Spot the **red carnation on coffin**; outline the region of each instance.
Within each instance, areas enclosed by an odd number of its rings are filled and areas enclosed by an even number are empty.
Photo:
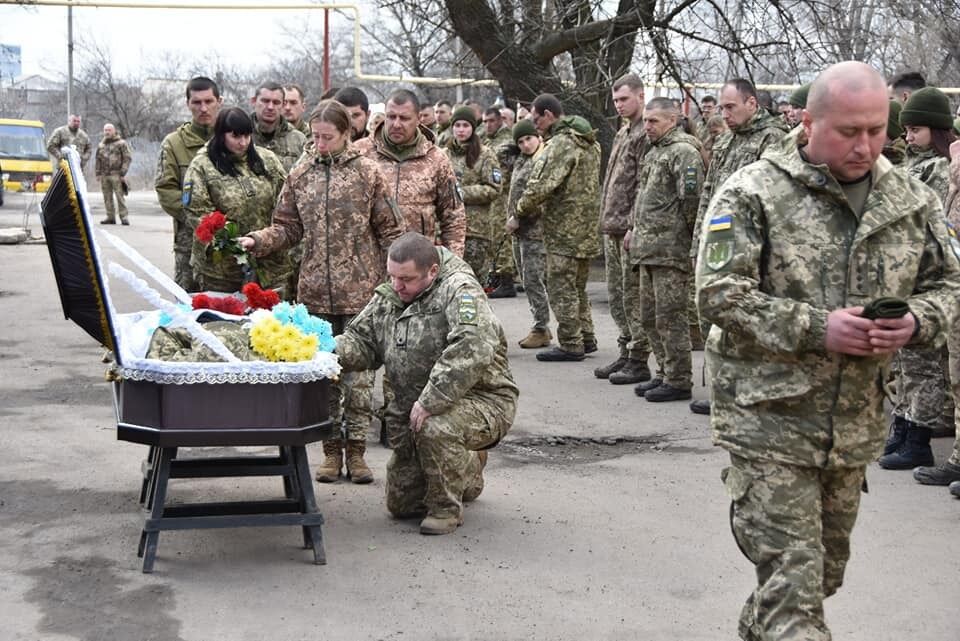
[[[243,302],[234,296],[220,297],[215,297],[204,294],[197,294],[192,297],[192,305],[193,309],[208,309],[232,315],[244,315],[245,310],[245,306]]]
[[[248,305],[252,309],[263,309],[270,310],[274,306],[280,302],[280,296],[272,289],[263,290],[257,283],[251,282],[244,285],[241,292],[246,296]]]

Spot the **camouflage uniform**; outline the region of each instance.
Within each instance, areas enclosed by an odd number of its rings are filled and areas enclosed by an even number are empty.
[[[672,129],[650,145],[642,164],[637,182],[639,188],[635,205],[630,250],[630,263],[639,266],[640,312],[644,328],[657,359],[659,374],[665,383],[676,389],[685,390],[692,388],[692,360],[687,308],[689,298],[690,248],[704,170],[702,158],[692,137],[678,129]]]
[[[714,442],[731,452],[732,466],[723,471],[724,484],[733,501],[732,526],[736,542],[755,565],[759,584],[741,613],[741,638],[829,641],[821,602],[841,586],[866,465],[879,454],[885,435],[882,380],[890,357],[851,357],[825,350],[826,319],[830,310],[861,305],[884,295],[905,298],[919,321],[915,344],[935,344],[954,320],[960,265],[952,251],[936,195],[880,157],[874,165],[872,191],[859,215],[853,212],[841,186],[820,168],[804,162],[797,149],[769,150],[761,161],[734,173],[715,194],[704,222],[697,272],[697,293],[701,316],[713,324],[705,353],[712,373],[712,422]]]
[[[492,232],[491,239],[491,252],[494,256],[496,273],[506,275],[514,275],[519,272],[515,263],[513,253],[510,249],[511,243],[510,235],[505,228],[505,223],[507,219],[506,210],[509,189],[504,189],[499,197],[492,202],[491,209]],[[509,186],[511,178],[512,170],[516,155],[512,150],[517,150],[512,134],[512,128],[503,125],[493,136],[488,136],[484,141],[485,147],[493,151],[498,161],[502,177],[502,184]]]
[[[931,349],[919,345],[901,348],[896,357],[897,381],[897,400],[892,414],[926,428],[937,428],[943,416],[953,417],[953,400],[948,392],[950,385],[947,346]],[[949,161],[937,155],[933,149],[919,150],[913,146],[907,146],[905,168],[907,172],[931,188],[942,198],[947,198],[950,184]]]
[[[274,207],[286,175],[277,157],[264,148],[255,149],[263,161],[267,173],[263,176],[254,175],[244,157],[235,161],[239,176],[231,176],[220,173],[214,165],[204,147],[195,156],[185,174],[182,200],[187,224],[192,234],[203,217],[218,209],[229,220],[238,224],[238,234],[242,236],[269,225]],[[245,281],[242,269],[231,255],[223,255],[219,260],[210,247],[193,238],[191,260],[194,277],[202,289],[210,291],[235,292],[240,290]],[[262,286],[273,287],[283,284],[283,278],[289,271],[289,260],[284,252],[257,260]]]
[[[492,204],[500,195],[502,188],[502,177],[497,159],[493,151],[486,147],[481,147],[481,154],[472,168],[467,166],[466,151],[455,139],[445,149],[457,179],[465,209],[467,224],[464,259],[472,268],[479,281],[485,281],[489,267],[489,260],[491,256],[491,241],[496,223],[493,217]]]
[[[385,182],[375,162],[363,157],[351,146],[332,159],[325,157],[299,163],[289,175],[281,191],[271,227],[247,234],[256,241],[254,252],[258,255],[266,255],[298,245],[303,239],[304,253],[299,275],[298,298],[311,313],[323,316],[340,332],[367,303],[375,287],[385,280],[386,251],[392,241],[402,233],[403,222],[393,203],[387,196]],[[373,372],[350,372],[343,375],[339,384],[331,388],[331,417],[337,422],[344,419],[348,440],[365,440],[372,417]],[[346,397],[341,411],[341,395]]]
[[[293,122],[289,123],[294,129],[303,133],[305,137],[305,141],[311,141],[312,137],[312,132],[309,126],[309,124],[305,119],[301,118],[298,122],[294,123]]]
[[[899,165],[903,164],[906,158],[907,144],[903,138],[896,138],[896,139],[887,143],[884,147],[882,153],[886,157],[895,165]]]
[[[579,115],[560,118],[551,128],[551,136],[534,162],[526,188],[516,206],[517,218],[541,214],[547,258],[547,286],[550,303],[558,323],[557,336],[561,348],[569,352],[583,353],[585,345],[596,341],[586,287],[590,260],[600,252],[596,231],[599,217],[599,183],[600,149],[590,124]]]
[[[81,157],[81,168],[85,167],[91,156],[93,149],[89,138],[86,132],[79,128],[74,130],[65,125],[54,130],[47,143],[47,152],[58,162],[63,158],[59,150],[63,147],[73,146]]]
[[[640,361],[646,363],[650,353],[650,344],[642,326],[639,281],[638,272],[634,270],[623,249],[624,236],[632,227],[632,212],[638,189],[638,180],[643,158],[649,146],[643,130],[642,120],[639,116],[636,120],[621,127],[614,140],[607,166],[602,189],[601,212],[601,230],[604,235],[604,248],[607,288],[611,315],[619,331],[618,342],[621,357]]]
[[[463,255],[466,230],[466,218],[462,201],[458,193],[456,177],[445,153],[431,142],[427,128],[420,128],[413,142],[404,146],[395,145],[387,139],[382,122],[371,136],[359,140],[354,145],[361,153],[377,162],[387,182],[388,188],[403,215],[406,225],[406,231],[416,231],[430,238],[439,237],[439,242],[459,256]]]
[[[444,126],[438,126],[438,130],[434,133],[434,140],[436,145],[441,148],[445,148],[452,138],[451,122]]]
[[[440,272],[432,284],[414,301],[405,305],[387,283],[379,286],[369,304],[337,339],[337,354],[345,370],[366,370],[385,365],[385,378],[396,393],[385,410],[389,441],[394,450],[387,467],[387,509],[397,517],[424,513],[440,518],[461,517],[465,491],[470,490],[468,498],[476,497],[481,468],[476,451],[495,446],[512,426],[518,393],[507,362],[507,346],[502,326],[491,309],[469,266],[446,249],[440,249]],[[409,428],[409,413],[417,400],[431,415],[418,433]]]
[[[264,132],[254,113],[250,115],[254,122],[254,129],[252,141],[256,146],[264,148],[274,153],[281,163],[285,172],[289,172],[303,152],[307,137],[304,133],[296,129],[282,117],[279,117],[275,128],[272,132]]]
[[[106,211],[107,220],[114,221],[118,212],[121,220],[126,222],[128,213],[122,186],[122,181],[128,170],[132,159],[130,149],[126,141],[118,136],[108,138],[104,137],[98,146],[95,161],[95,175],[99,178]],[[116,209],[114,204],[116,198]]]
[[[193,158],[212,136],[212,127],[204,127],[188,121],[162,140],[155,183],[155,188],[161,208],[173,218],[174,233],[175,281],[187,291],[197,291],[198,288],[193,276],[190,260],[193,244],[193,230],[186,223],[182,200],[183,181],[185,173]]]
[[[517,204],[524,191],[537,157],[542,152],[542,145],[533,156],[520,155],[516,160],[513,167],[507,205],[507,215],[516,217],[520,226],[515,233],[515,240],[518,256],[517,261],[527,297],[529,308],[534,320],[534,329],[544,330],[548,329],[550,316],[546,284],[546,254],[543,238],[543,232],[539,214],[517,218],[516,214]]]

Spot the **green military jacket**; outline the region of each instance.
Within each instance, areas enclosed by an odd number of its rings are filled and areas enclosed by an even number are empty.
[[[691,257],[696,258],[699,244],[699,234],[702,222],[713,195],[735,171],[759,159],[765,150],[783,139],[789,128],[781,118],[773,116],[760,107],[754,117],[735,130],[729,130],[717,137],[711,150],[710,162],[701,193],[698,209],[698,215],[694,230],[694,240],[691,246]]]
[[[385,280],[386,251],[390,243],[404,231],[403,220],[387,192],[386,183],[375,162],[362,156],[351,146],[332,159],[314,156],[308,161],[298,163],[286,178],[270,227],[248,234],[257,241],[254,250],[257,255],[269,254],[296,246],[302,239],[304,248],[297,291],[298,300],[315,314],[353,315],[362,310],[369,300],[375,287]]]
[[[155,188],[160,205],[165,212],[181,223],[185,222],[182,201],[183,178],[193,158],[212,136],[213,132],[212,127],[204,127],[188,121],[162,140],[155,183]]]
[[[286,172],[290,171],[303,152],[307,137],[300,131],[296,129],[281,116],[273,132],[263,132],[255,114],[250,114],[254,122],[253,143],[257,146],[267,149],[277,156]]]
[[[560,118],[551,128],[551,136],[536,159],[524,192],[517,204],[516,211],[518,218],[540,214],[544,232],[544,242],[547,252],[577,258],[592,258],[600,252],[600,246],[597,228],[599,217],[599,192],[600,148],[589,122],[578,115]]]
[[[950,185],[950,177],[949,173],[950,161],[946,158],[938,155],[932,148],[924,149],[919,149],[912,145],[908,145],[906,152],[906,158],[904,166],[909,174],[915,177],[932,189],[941,199],[941,203],[946,200]]]
[[[240,175],[232,176],[221,173],[212,162],[204,145],[191,162],[185,175],[182,201],[187,223],[194,231],[204,216],[218,209],[229,220],[237,223],[239,237],[269,225],[278,196],[287,175],[276,156],[266,149],[256,148],[266,168],[266,176],[255,175],[244,157],[234,159]],[[240,286],[243,282],[242,269],[232,256],[224,255],[219,261],[213,254],[212,246],[206,246],[194,237],[190,262],[195,274],[201,274],[212,278],[235,281]],[[260,281],[263,287],[283,286],[283,279],[293,269],[285,252],[257,259],[266,282]]]
[[[95,160],[95,176],[125,176],[131,163],[132,157],[129,146],[126,141],[118,136],[105,138],[98,144]]]
[[[502,325],[490,307],[482,288],[466,263],[445,248],[439,248],[440,271],[433,283],[416,299],[408,304],[403,303],[388,283],[380,285],[367,305],[336,340],[340,364],[348,371],[374,370],[384,365],[386,379],[395,393],[386,409],[387,420],[393,424],[407,425],[412,407],[417,400],[433,415],[446,413],[466,398],[487,403],[491,414],[498,414],[509,424],[514,416],[518,393],[507,359],[507,345]]]
[[[501,176],[501,185],[505,187],[491,205],[490,216],[493,226],[492,230],[493,238],[499,237],[503,232],[503,226],[507,219],[506,210],[506,204],[513,165],[519,150],[514,143],[511,127],[503,126],[492,136],[488,136],[484,141],[484,146],[493,151],[498,163]]]
[[[302,118],[296,123],[290,123],[293,128],[303,133],[305,137],[305,141],[310,141],[312,138],[312,133],[310,129],[308,121]]]
[[[895,165],[900,165],[905,162],[907,145],[904,139],[901,137],[885,144],[882,151],[883,155]]]
[[[704,171],[703,161],[695,138],[678,129],[672,129],[655,142],[651,142],[642,164],[638,178],[630,247],[630,258],[633,264],[651,265],[675,268],[687,272],[691,270],[689,255]]]
[[[47,143],[47,152],[58,161],[62,159],[60,148],[65,147],[74,146],[81,159],[81,167],[85,167],[92,154],[92,146],[89,138],[86,132],[81,129],[73,130],[65,125],[55,129]]]
[[[637,117],[634,121],[623,125],[616,134],[608,161],[602,189],[601,210],[601,230],[605,235],[622,236],[632,227],[633,219],[632,212],[638,189],[638,181],[643,159],[649,145],[643,129],[642,119]]]
[[[697,300],[701,318],[713,324],[707,342],[706,359],[713,378],[711,418],[714,442],[739,456],[811,467],[852,467],[866,465],[878,455],[887,431],[883,403],[889,356],[856,357],[825,351],[826,315],[834,309],[864,305],[881,296],[905,298],[920,324],[912,344],[943,344],[943,334],[954,324],[960,287],[960,262],[952,250],[939,200],[929,188],[895,168],[881,155],[872,171],[873,186],[860,215],[854,212],[827,167],[808,164],[796,149],[783,148],[766,153],[762,160],[735,173],[719,188],[705,218],[697,272]]]
[[[492,240],[495,225],[503,225],[503,219],[493,217],[492,208],[493,203],[501,194],[503,181],[501,171],[495,153],[488,147],[482,145],[480,155],[472,168],[467,166],[466,151],[454,138],[445,149],[458,181],[465,209],[467,225],[465,237]]]
[[[542,152],[542,146],[531,156],[521,155],[516,159],[512,173],[507,206],[507,217],[513,216],[518,221],[517,237],[521,239],[542,241],[544,236],[539,212],[518,218],[516,214],[516,206],[524,191],[534,165],[534,160]]]

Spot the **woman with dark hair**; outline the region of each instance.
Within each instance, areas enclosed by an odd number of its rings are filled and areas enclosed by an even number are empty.
[[[937,88],[927,87],[913,92],[903,107],[900,114],[900,124],[904,128],[908,145],[905,165],[909,173],[919,179],[933,189],[940,196],[941,201],[945,200],[949,189],[949,165],[950,161],[949,146],[957,138],[953,130],[953,117],[948,97]]]
[[[502,178],[498,160],[495,153],[487,147],[482,145],[475,131],[477,123],[473,110],[468,107],[458,107],[450,118],[452,135],[445,149],[458,179],[458,184],[466,210],[467,226],[464,259],[472,268],[479,281],[483,284],[489,270],[489,260],[497,249],[491,247],[495,225],[502,226],[506,221],[493,221],[490,216],[491,204],[500,195]],[[500,251],[512,251],[501,246]]]
[[[331,323],[334,334],[340,335],[353,318],[364,308],[386,276],[386,252],[391,242],[404,231],[403,217],[389,198],[389,189],[376,161],[362,155],[351,143],[351,119],[347,108],[335,100],[323,100],[312,111],[308,120],[313,144],[290,173],[280,195],[271,224],[240,238],[241,245],[258,257],[291,248],[303,241],[303,257],[299,274],[298,299],[311,313],[322,317]],[[372,417],[373,372],[349,372],[342,375],[339,382],[331,387],[330,414],[337,424],[346,423],[346,442],[339,436],[322,444],[326,458],[315,473],[319,482],[335,482],[341,475],[345,462],[347,476],[355,483],[371,483],[374,476],[364,460],[366,436]]]
[[[249,115],[240,108],[233,107],[220,111],[214,125],[214,135],[192,160],[184,176],[183,204],[188,224],[195,230],[203,217],[214,211],[220,211],[228,221],[236,223],[241,235],[268,225],[286,174],[278,158],[270,151],[252,144],[253,122]],[[191,264],[195,278],[203,291],[238,292],[245,282],[257,276],[262,287],[281,286],[292,267],[286,254],[275,254],[258,261],[256,272],[246,271],[234,256],[216,251],[212,243],[206,244],[195,237],[191,255]]]

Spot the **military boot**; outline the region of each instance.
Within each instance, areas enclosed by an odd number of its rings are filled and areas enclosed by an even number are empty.
[[[952,495],[960,499],[960,481],[954,481],[949,486],[949,490]]]
[[[316,481],[324,483],[332,483],[337,481],[341,474],[341,470],[343,463],[343,442],[339,439],[328,440],[323,442],[323,450],[326,458],[316,472]]]
[[[610,375],[621,370],[628,363],[629,359],[625,356],[621,356],[608,365],[596,368],[594,372],[595,377],[602,379],[609,379]]]
[[[667,402],[679,400],[689,400],[692,396],[692,390],[689,388],[677,388],[667,383],[664,383],[652,389],[645,392],[644,397],[648,402]]]
[[[479,461],[479,470],[476,478],[472,479],[469,483],[463,494],[462,499],[464,503],[473,501],[480,496],[484,487],[483,471],[487,463],[488,453],[486,450],[476,451]]]
[[[917,467],[913,472],[913,476],[919,483],[927,485],[947,486],[956,481],[960,481],[960,466],[947,461],[934,467]]]
[[[891,426],[888,437],[883,450],[883,456],[889,455],[894,453],[902,447],[906,439],[908,423],[905,418],[898,416],[894,416],[894,420]]]
[[[644,397],[646,393],[658,387],[663,384],[663,380],[661,377],[657,377],[650,380],[639,384],[634,387],[634,391],[637,396]]]
[[[552,335],[548,328],[533,328],[525,338],[519,342],[519,346],[524,349],[535,349],[550,346]]]
[[[488,298],[492,299],[503,298],[512,298],[517,296],[517,292],[513,280],[512,275],[503,274],[500,283],[497,288],[488,294]]]
[[[463,523],[462,517],[436,517],[429,515],[420,522],[420,533],[426,535],[440,535],[452,533]]]
[[[348,440],[346,443],[346,462],[347,478],[351,479],[354,484],[365,484],[370,483],[374,480],[372,472],[364,460],[365,447],[365,442],[357,440]]]
[[[930,444],[932,430],[908,421],[908,425],[906,437],[903,445],[894,453],[879,458],[878,463],[883,469],[898,470],[910,469],[920,466],[933,466],[934,460]]]
[[[651,379],[651,373],[646,361],[646,359],[628,359],[627,363],[619,370],[610,374],[607,378],[611,384],[618,385],[634,384],[647,381]]]
[[[689,406],[691,412],[695,414],[704,415],[710,415],[711,411],[711,403],[709,399],[699,399],[691,402]]]

